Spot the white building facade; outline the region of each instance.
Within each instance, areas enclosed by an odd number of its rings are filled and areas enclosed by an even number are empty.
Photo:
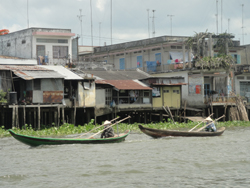
[[[38,64],[64,64],[72,60],[72,38],[76,35],[69,29],[64,29],[42,28],[29,28],[0,36],[0,55],[7,56],[29,59],[38,59]]]

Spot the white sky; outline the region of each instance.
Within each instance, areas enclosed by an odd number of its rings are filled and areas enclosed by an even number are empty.
[[[172,15],[172,36],[192,36],[197,32],[204,32],[207,30],[212,33],[217,33],[216,20],[216,0],[112,0],[112,44],[144,39],[149,37],[148,30],[148,14],[147,9],[149,9],[150,25],[150,37],[152,37],[152,10],[155,10],[155,36],[171,35],[171,24],[169,15]],[[54,28],[71,29],[72,33],[80,35],[81,31],[80,21],[77,15],[81,15],[79,9],[82,9],[82,23],[83,37],[79,40],[79,44],[87,45],[91,45],[91,16],[90,1],[92,4],[93,45],[103,45],[105,41],[107,45],[111,44],[111,12],[110,10],[111,0],[0,0],[0,29],[8,29],[12,32],[19,30],[26,29],[29,22],[29,27]],[[218,33],[228,31],[235,35],[235,40],[240,40],[242,45],[244,40],[244,44],[250,44],[250,0],[223,0],[218,0]],[[243,9],[243,17],[244,35],[242,35],[242,4],[244,4]],[[28,17],[27,14],[27,1],[28,3]],[[221,7],[221,1],[224,4]],[[99,27],[101,21],[101,30]],[[99,30],[101,34],[100,38]]]

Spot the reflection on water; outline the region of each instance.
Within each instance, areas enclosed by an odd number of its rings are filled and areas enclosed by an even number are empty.
[[[17,141],[13,138],[4,138],[0,139],[0,187],[127,187],[235,187],[248,187],[250,183],[250,136],[250,128],[232,128],[226,130],[222,136],[218,137],[205,137],[201,138],[193,137],[189,138],[179,137],[171,137],[159,139],[153,139],[143,134],[131,134],[127,137],[126,141],[122,143],[99,145],[68,145],[29,147]]]

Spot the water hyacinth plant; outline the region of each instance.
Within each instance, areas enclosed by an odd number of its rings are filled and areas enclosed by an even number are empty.
[[[89,123],[82,126],[81,125],[75,126],[72,124],[65,123],[59,127],[44,127],[40,130],[37,130],[33,129],[31,125],[26,125],[20,129],[18,128],[13,128],[14,131],[19,134],[27,135],[31,136],[50,137],[60,137],[68,135],[77,135],[85,133],[90,131],[95,128],[99,126],[94,124],[94,120],[92,119]],[[170,120],[168,121],[160,122],[154,123],[154,122],[147,124],[137,123],[131,124],[123,123],[119,123],[118,126],[118,130],[120,133],[129,130],[133,133],[141,133],[141,132],[138,127],[139,124],[141,124],[146,127],[158,129],[182,130],[189,130],[198,124],[199,123],[190,121],[187,123],[180,123],[176,122],[174,123]],[[225,122],[217,122],[216,124],[217,128],[222,127],[227,127],[225,128],[234,127],[246,127],[250,126],[250,122],[246,121],[229,121]],[[6,137],[11,136],[4,126],[0,126],[0,138],[2,137]],[[100,128],[96,129],[92,132],[89,134],[93,133],[93,134],[103,130],[103,129],[102,125]],[[114,131],[117,132],[117,125],[113,126]],[[204,124],[200,124],[197,128],[197,129],[203,126],[204,126]]]

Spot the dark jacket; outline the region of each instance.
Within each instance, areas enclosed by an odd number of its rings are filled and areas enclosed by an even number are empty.
[[[101,138],[105,138],[114,137],[114,131],[112,127],[109,127],[107,130],[106,128],[111,125],[106,125],[108,126],[104,126],[105,131],[104,129],[103,133],[102,131]]]

